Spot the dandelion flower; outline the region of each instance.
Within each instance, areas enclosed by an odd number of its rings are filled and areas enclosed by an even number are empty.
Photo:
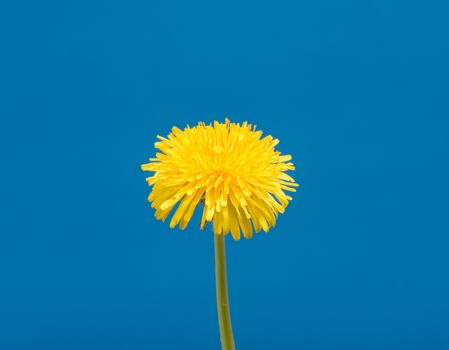
[[[148,184],[153,187],[148,199],[155,210],[155,217],[163,221],[174,211],[170,224],[171,229],[178,225],[183,230],[191,219],[196,207],[203,202],[201,226],[202,230],[208,222],[213,222],[214,233],[218,235],[231,233],[234,239],[239,240],[242,231],[245,238],[252,238],[253,229],[257,232],[262,230],[266,232],[275,225],[279,213],[283,213],[291,198],[284,191],[294,192],[297,185],[292,177],[285,173],[289,170],[295,170],[290,155],[283,155],[274,148],[280,141],[270,136],[262,137],[262,132],[246,122],[242,124],[232,123],[227,118],[225,123],[214,122],[213,126],[200,123],[194,127],[187,126],[183,131],[174,126],[168,137],[156,136],[160,141],[154,144],[159,151],[154,158],[150,158],[150,163],[141,165],[143,170],[154,172],[153,176],[147,178]]]
[[[173,212],[170,222],[171,229],[178,225],[183,230],[191,219],[197,206],[202,206],[202,217],[200,226],[203,230],[207,223],[213,222],[215,257],[216,293],[221,344],[223,350],[235,350],[230,314],[226,272],[225,235],[231,233],[235,240],[240,239],[241,231],[246,239],[252,237],[254,227],[255,233],[263,230],[267,232],[275,225],[279,213],[283,213],[291,198],[284,191],[295,192],[296,182],[285,171],[294,170],[290,155],[283,155],[274,148],[280,142],[271,136],[262,137],[262,132],[246,122],[241,124],[231,123],[227,118],[224,123],[214,122],[212,126],[200,122],[195,128],[187,126],[183,131],[174,126],[167,138],[159,136],[155,146],[159,151],[149,163],[142,165],[142,170],[155,173],[146,179],[152,190],[148,198],[157,218],[163,221]]]

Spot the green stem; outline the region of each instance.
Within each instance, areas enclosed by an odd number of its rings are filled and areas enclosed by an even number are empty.
[[[220,337],[222,346],[222,350],[235,350],[235,347],[231,321],[228,297],[227,279],[226,270],[225,236],[222,234],[218,235],[214,233],[215,259],[216,287],[216,292],[218,316],[220,332]]]

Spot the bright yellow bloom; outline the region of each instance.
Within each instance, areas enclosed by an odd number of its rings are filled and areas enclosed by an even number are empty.
[[[239,240],[241,230],[245,238],[250,238],[254,228],[257,233],[262,229],[266,232],[275,225],[278,213],[282,213],[292,198],[283,191],[295,191],[294,187],[298,186],[285,171],[295,169],[290,155],[282,155],[274,148],[280,141],[270,136],[262,137],[262,132],[246,122],[242,124],[232,123],[227,118],[225,123],[215,122],[212,126],[201,123],[194,127],[187,126],[183,131],[174,126],[167,138],[156,136],[160,141],[154,144],[161,152],[156,153],[156,158],[150,158],[150,163],[142,165],[142,170],[155,172],[153,176],[146,179],[149,185],[153,187],[148,199],[156,210],[155,216],[164,221],[175,206],[179,203],[170,223],[171,229],[177,225],[182,229],[186,227],[192,216],[196,207],[200,202],[204,203],[201,225],[202,230],[207,222],[213,222],[214,234],[226,234],[231,232],[234,239]]]

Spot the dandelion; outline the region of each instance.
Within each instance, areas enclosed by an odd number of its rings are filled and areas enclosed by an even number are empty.
[[[165,221],[171,212],[175,212],[170,219],[170,228],[177,226],[184,230],[192,218],[197,206],[202,204],[202,217],[200,225],[202,230],[210,221],[213,225],[215,246],[217,297],[221,340],[223,349],[234,349],[227,294],[224,236],[230,233],[235,240],[239,240],[242,232],[245,238],[252,238],[253,230],[257,233],[262,230],[266,232],[275,225],[279,213],[283,213],[291,198],[285,191],[295,192],[296,182],[285,172],[294,169],[291,155],[283,155],[274,148],[280,141],[270,136],[262,137],[262,132],[246,122],[240,124],[232,123],[227,118],[224,123],[214,122],[212,126],[201,122],[195,127],[187,126],[184,130],[174,127],[168,137],[156,136],[159,140],[154,147],[159,150],[149,163],[142,165],[142,170],[153,172],[153,176],[146,179],[152,190],[148,199],[155,211],[156,218]]]

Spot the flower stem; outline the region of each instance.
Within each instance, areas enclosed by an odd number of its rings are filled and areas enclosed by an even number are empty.
[[[226,266],[225,238],[224,234],[214,234],[215,258],[216,288],[216,292],[218,316],[220,332],[220,337],[222,346],[222,350],[235,350],[235,347],[231,321],[228,297]]]

